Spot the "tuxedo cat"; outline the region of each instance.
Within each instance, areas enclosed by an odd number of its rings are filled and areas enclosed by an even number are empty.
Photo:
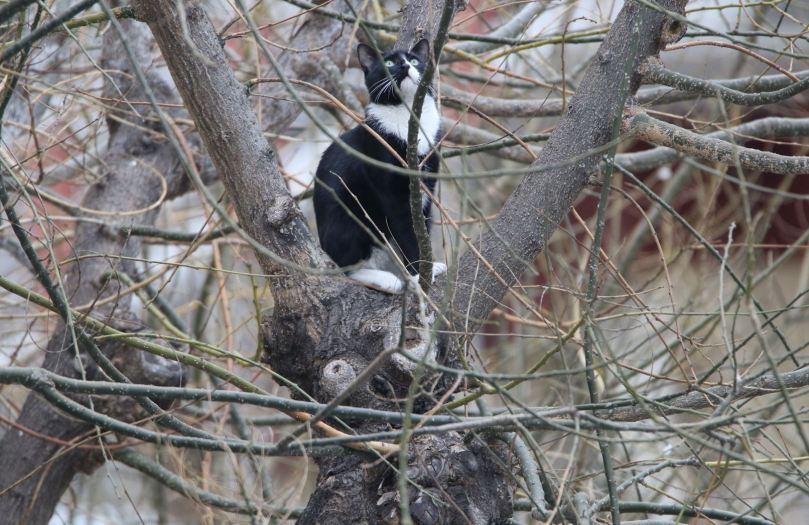
[[[324,153],[317,168],[314,192],[314,206],[321,248],[341,267],[350,267],[348,276],[367,285],[392,293],[400,292],[405,286],[405,279],[418,280],[418,245],[413,226],[409,201],[409,177],[369,164],[345,151],[338,143],[332,143]],[[404,159],[406,155],[408,125],[413,98],[429,57],[429,42],[423,38],[409,52],[395,51],[381,58],[370,46],[359,44],[357,51],[370,98],[366,111],[366,124],[377,133]],[[434,95],[431,89],[425,98],[421,115],[417,149],[423,172],[437,173],[439,166],[438,153],[433,149],[439,138],[440,117]],[[402,166],[386,147],[361,125],[339,136],[349,147],[367,156],[387,164]],[[429,232],[431,209],[429,198],[425,193],[422,197],[422,212]],[[399,265],[391,259],[389,245],[404,264],[409,276],[402,276]],[[436,188],[436,179],[426,175],[422,180],[432,194]],[[446,270],[446,265],[434,263],[432,277]]]

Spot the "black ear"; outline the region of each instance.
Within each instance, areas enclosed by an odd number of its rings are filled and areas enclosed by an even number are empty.
[[[365,44],[360,43],[357,48],[357,53],[358,59],[362,69],[366,73],[371,69],[377,60],[377,53],[374,49],[369,46]]]
[[[421,62],[426,63],[429,59],[430,43],[428,39],[425,38],[420,40],[411,48],[410,53],[418,57]]]

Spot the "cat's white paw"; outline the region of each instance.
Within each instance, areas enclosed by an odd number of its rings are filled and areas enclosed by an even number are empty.
[[[419,275],[417,274],[415,275],[409,275],[406,277],[407,283],[408,288],[412,291],[416,291],[419,287]]]
[[[447,272],[447,265],[443,263],[439,262],[434,262],[432,269],[432,278],[434,283],[436,277]]]
[[[432,268],[432,276],[431,283],[435,281],[436,277],[446,272],[447,268],[446,264],[438,262],[434,262]],[[412,275],[407,278],[409,282],[408,285],[413,289],[417,288],[419,284],[419,275]]]
[[[405,283],[394,274],[383,270],[367,269],[358,269],[348,273],[348,277],[372,288],[380,290],[389,293],[399,293],[403,291]]]

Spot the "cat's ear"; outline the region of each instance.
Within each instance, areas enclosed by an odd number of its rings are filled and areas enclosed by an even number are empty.
[[[418,57],[421,62],[424,63],[428,62],[429,60],[430,43],[428,39],[424,38],[420,40],[411,48],[410,53]]]
[[[371,70],[377,59],[377,52],[372,48],[366,44],[360,43],[357,48],[357,56],[362,69],[366,73]]]

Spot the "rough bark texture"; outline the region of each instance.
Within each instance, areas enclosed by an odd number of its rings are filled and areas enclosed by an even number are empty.
[[[460,259],[459,278],[453,299],[453,311],[458,313],[452,321],[456,329],[474,330],[489,314],[501,299],[509,287],[514,285],[525,270],[526,263],[534,260],[571,207],[590,177],[597,172],[604,146],[612,137],[615,117],[623,110],[626,97],[634,95],[642,79],[637,67],[648,58],[657,55],[663,46],[680,38],[685,29],[679,22],[668,20],[665,14],[628,0],[619,14],[606,38],[586,71],[567,112],[559,122],[537,161],[532,164],[534,170],[527,175],[507,201],[496,219],[491,222],[491,228],[482,234],[477,246],[482,258],[469,251]],[[658,6],[671,11],[682,12],[688,0],[658,0]],[[630,75],[627,93],[617,88],[624,84],[625,75]],[[481,259],[491,262],[494,272],[482,263]],[[473,283],[469,276],[478,276]]]
[[[408,50],[422,38],[434,39],[437,33],[442,13],[446,4],[445,0],[428,0],[424,1],[408,1],[402,10],[401,26],[394,49]],[[465,8],[466,0],[448,0],[453,3],[452,8],[456,12]]]
[[[57,443],[36,439],[18,430],[9,430],[0,442],[0,515],[6,523],[44,524],[48,522],[57,503],[77,472],[91,472],[98,464],[97,454],[81,449],[69,451]],[[161,183],[155,172],[167,176],[169,194],[176,194],[183,190],[183,177],[179,175],[176,156],[169,145],[154,141],[153,136],[137,128],[116,123],[110,126],[111,136],[99,180],[89,188],[82,203],[85,208],[112,211],[143,209],[156,202],[161,196]],[[116,226],[131,224],[148,224],[154,221],[158,209],[144,213],[120,217],[111,214],[106,225],[79,222],[73,247],[75,255],[100,254],[135,256],[140,255],[140,243],[137,238],[126,238],[119,235]],[[113,270],[128,271],[130,264],[111,257],[97,257],[62,267],[65,289],[70,303],[75,306],[87,304],[98,298],[105,298],[117,293],[118,282],[101,279],[104,274]],[[70,441],[87,434],[92,427],[83,422],[68,418],[36,395],[28,395],[17,424],[62,441]],[[131,354],[123,370],[132,380],[179,386],[182,372],[175,364],[163,362],[158,358],[113,343],[100,347],[116,361],[126,353]],[[143,92],[130,73],[131,68],[115,31],[108,31],[105,40],[103,64],[123,94],[131,99],[144,99]],[[49,341],[43,367],[60,375],[79,378],[81,367],[77,362],[71,333],[61,323]],[[151,63],[152,43],[147,30],[140,23],[122,21],[131,46],[143,66]],[[111,323],[130,330],[137,325],[128,313],[128,300],[122,299],[93,310],[94,316],[109,317]],[[152,86],[164,101],[172,101],[173,90],[155,75],[150,75]],[[153,127],[152,123],[129,113],[130,108],[122,105],[121,116],[140,126]],[[119,98],[118,91],[107,83],[104,96]],[[140,105],[144,114],[149,110]],[[81,358],[87,364],[87,355]]]
[[[809,173],[809,156],[788,156],[741,146],[735,143],[709,137],[657,120],[639,110],[636,114],[628,116],[624,124],[626,130],[637,138],[658,145],[673,148],[679,153],[710,162],[715,162],[729,166],[740,167],[745,170],[785,175],[800,175]]]

